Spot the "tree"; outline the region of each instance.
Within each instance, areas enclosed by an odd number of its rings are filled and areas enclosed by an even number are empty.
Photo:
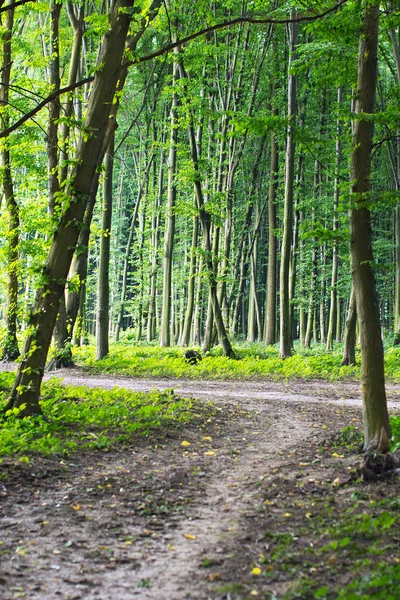
[[[99,55],[98,66],[94,78],[85,121],[76,152],[76,163],[72,171],[69,184],[64,193],[64,202],[66,206],[54,235],[46,263],[42,273],[42,285],[38,291],[29,324],[30,332],[26,339],[23,355],[7,408],[18,408],[21,414],[31,415],[40,412],[39,397],[45,363],[59,307],[60,299],[64,291],[65,284],[91,188],[98,169],[101,164],[114,126],[109,117],[122,66],[122,61],[131,18],[129,13],[132,6],[131,0],[116,0],[109,13],[109,29],[104,36]]]
[[[292,69],[295,51],[298,39],[298,24],[293,22],[288,28],[290,54],[288,68],[288,124],[285,161],[285,188],[284,203],[283,232],[281,250],[280,283],[280,352],[282,359],[291,356],[292,334],[290,319],[289,288],[289,279],[290,257],[292,238],[293,216],[294,161],[295,155],[295,143],[294,134],[296,122],[297,100],[297,81],[296,76]]]
[[[358,78],[355,109],[355,117],[353,121],[353,143],[351,157],[352,204],[350,221],[351,231],[351,248],[352,276],[358,316],[362,362],[362,389],[364,432],[364,449],[369,451],[387,452],[390,430],[385,391],[384,372],[384,358],[380,322],[379,306],[374,273],[374,260],[372,248],[371,209],[373,198],[371,191],[371,160],[374,123],[372,118],[375,108],[375,102],[377,78],[377,62],[379,3],[365,3],[358,55]]]

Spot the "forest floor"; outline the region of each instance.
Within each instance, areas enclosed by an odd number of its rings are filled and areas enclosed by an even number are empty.
[[[108,388],[116,386],[137,390],[174,388],[176,394],[198,398],[199,418],[183,428],[156,432],[108,451],[81,452],[65,459],[33,457],[28,463],[5,457],[1,465],[5,478],[0,483],[0,599],[25,598],[29,600],[221,600],[295,598],[332,598],[357,579],[367,591],[365,598],[379,597],[379,564],[399,567],[398,549],[400,540],[399,513],[400,480],[363,484],[356,469],[361,460],[355,449],[334,445],[341,430],[350,425],[360,427],[361,416],[359,384],[352,382],[299,381],[281,382],[240,382],[141,380],[88,375],[77,368],[56,373],[67,383]],[[390,409],[400,411],[400,386],[387,386]],[[400,578],[386,585],[395,590],[393,598],[400,598]]]

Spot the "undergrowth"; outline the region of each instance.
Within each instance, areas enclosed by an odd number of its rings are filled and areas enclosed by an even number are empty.
[[[304,349],[297,346],[293,356],[284,360],[280,356],[277,348],[259,343],[237,345],[234,349],[238,360],[232,360],[222,355],[221,347],[215,347],[196,365],[189,365],[183,357],[184,349],[177,347],[163,348],[153,345],[132,345],[128,340],[111,344],[109,357],[101,360],[96,360],[95,347],[91,345],[74,349],[74,358],[78,364],[95,372],[141,377],[161,377],[203,379],[251,379],[264,378],[283,379],[292,378],[336,380],[359,377],[360,373],[360,366],[341,366],[342,356],[340,349],[327,354],[323,348],[319,346],[312,349]]]
[[[135,433],[147,434],[155,428],[166,427],[176,427],[198,417],[193,410],[192,400],[177,397],[171,389],[163,392],[136,393],[120,388],[110,390],[62,385],[61,381],[54,378],[43,384],[41,406],[45,416],[20,418],[11,414],[4,419],[0,428],[0,455],[11,455],[28,453],[38,453],[43,455],[58,454],[67,455],[81,449],[106,449],[118,443],[129,441]],[[5,397],[11,386],[14,376],[9,373],[0,373],[0,402],[4,404]]]

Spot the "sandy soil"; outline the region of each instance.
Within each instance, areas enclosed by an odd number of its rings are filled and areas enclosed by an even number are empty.
[[[7,600],[22,597],[28,600],[134,600],[204,600],[281,597],[293,582],[291,577],[266,580],[255,589],[250,574],[261,548],[268,554],[265,534],[284,518],[288,497],[332,495],[333,485],[350,485],[349,472],[355,457],[334,459],[328,441],[346,425],[360,423],[360,399],[358,384],[320,382],[233,382],[146,380],[100,376],[89,377],[77,368],[56,373],[67,384],[83,384],[108,389],[117,385],[135,390],[174,388],[178,395],[195,397],[202,405],[210,403],[209,416],[183,430],[161,432],[148,439],[139,438],[119,449],[108,452],[83,453],[64,460],[35,458],[29,465],[7,458],[0,467],[7,478],[0,482],[0,599]],[[400,387],[389,386],[388,395],[391,408],[400,410]],[[223,585],[240,582],[242,591],[224,591]],[[328,451],[322,464],[317,451],[325,446]],[[304,513],[293,516],[301,523]]]

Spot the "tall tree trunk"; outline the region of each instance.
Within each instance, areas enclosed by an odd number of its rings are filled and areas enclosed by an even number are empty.
[[[278,173],[279,165],[278,142],[275,133],[271,133],[271,151],[268,202],[268,262],[267,281],[266,304],[265,331],[264,338],[266,345],[273,345],[276,341],[276,319],[277,297],[277,283],[276,279],[277,275],[277,251],[276,224],[276,196],[278,184]]]
[[[291,71],[298,37],[298,24],[294,22],[288,26],[289,46],[290,55],[288,65],[288,126],[286,144],[285,171],[285,183],[283,229],[281,252],[280,279],[280,354],[282,358],[291,357],[292,331],[290,319],[289,284],[290,262],[290,256],[292,240],[293,213],[294,169],[295,145],[294,133],[296,124],[297,90],[297,82],[296,75]],[[291,16],[294,17],[294,11]]]
[[[19,235],[19,208],[15,198],[8,137],[3,144],[0,154],[0,168],[2,179],[2,189],[6,203],[8,218],[7,263],[8,280],[7,293],[7,311],[6,315],[7,331],[2,353],[2,359],[9,360],[15,360],[19,355],[17,336],[18,285]],[[9,89],[12,61],[11,42],[14,19],[14,8],[9,7],[6,13],[2,38],[2,63],[0,89],[0,105],[4,107],[2,114],[3,125],[7,127],[9,122],[8,109]],[[7,5],[11,3],[8,0]]]
[[[178,65],[175,61],[173,68],[173,84],[175,87],[172,98],[172,102],[170,114],[170,135],[168,165],[168,187],[166,213],[166,227],[164,241],[163,270],[163,287],[161,320],[160,343],[160,347],[167,347],[171,345],[171,310],[172,288],[173,253],[175,230],[175,207],[177,192],[176,176],[178,131],[177,122],[178,95],[176,87],[179,76]],[[180,53],[177,48],[174,55]]]
[[[110,254],[110,246],[112,218],[113,190],[114,145],[115,136],[113,131],[110,138],[104,161],[105,173],[104,171],[103,190],[102,225],[100,240],[100,251],[99,260],[98,283],[97,311],[96,320],[96,360],[100,360],[108,356],[109,352],[109,280]]]
[[[377,77],[377,59],[379,3],[371,4],[365,3],[358,58],[358,81],[356,101],[356,118],[353,122],[353,144],[351,157],[352,205],[350,220],[352,274],[360,331],[360,341],[362,360],[362,390],[365,450],[385,452],[389,449],[390,429],[385,390],[384,371],[384,357],[380,323],[379,306],[373,268],[374,261],[372,247],[371,214],[369,209],[371,184],[371,160],[374,123],[370,116],[374,114]]]
[[[76,163],[71,173],[70,182],[65,192],[70,201],[67,207],[61,216],[58,227],[54,235],[48,257],[43,272],[42,287],[38,291],[30,320],[31,333],[27,336],[22,360],[16,377],[7,409],[13,407],[20,409],[20,414],[29,415],[41,412],[39,401],[40,387],[43,376],[44,367],[51,338],[66,280],[77,241],[87,202],[96,172],[102,161],[108,143],[107,135],[113,126],[109,121],[110,112],[121,71],[121,64],[130,22],[129,12],[132,6],[132,0],[116,0],[109,14],[109,29],[103,39],[98,62],[103,67],[96,70],[86,115],[83,134],[79,141],[76,154]]]
[[[339,115],[337,120],[336,139],[335,168],[334,191],[333,214],[333,224],[332,228],[334,236],[333,245],[331,284],[329,321],[326,348],[330,352],[333,348],[333,342],[335,322],[335,313],[337,309],[338,300],[337,291],[337,287],[339,260],[339,240],[337,236],[339,227],[338,211],[340,190],[339,185],[340,177],[341,155],[341,121]],[[342,99],[342,89],[339,85],[337,92],[337,102],[339,112]]]

